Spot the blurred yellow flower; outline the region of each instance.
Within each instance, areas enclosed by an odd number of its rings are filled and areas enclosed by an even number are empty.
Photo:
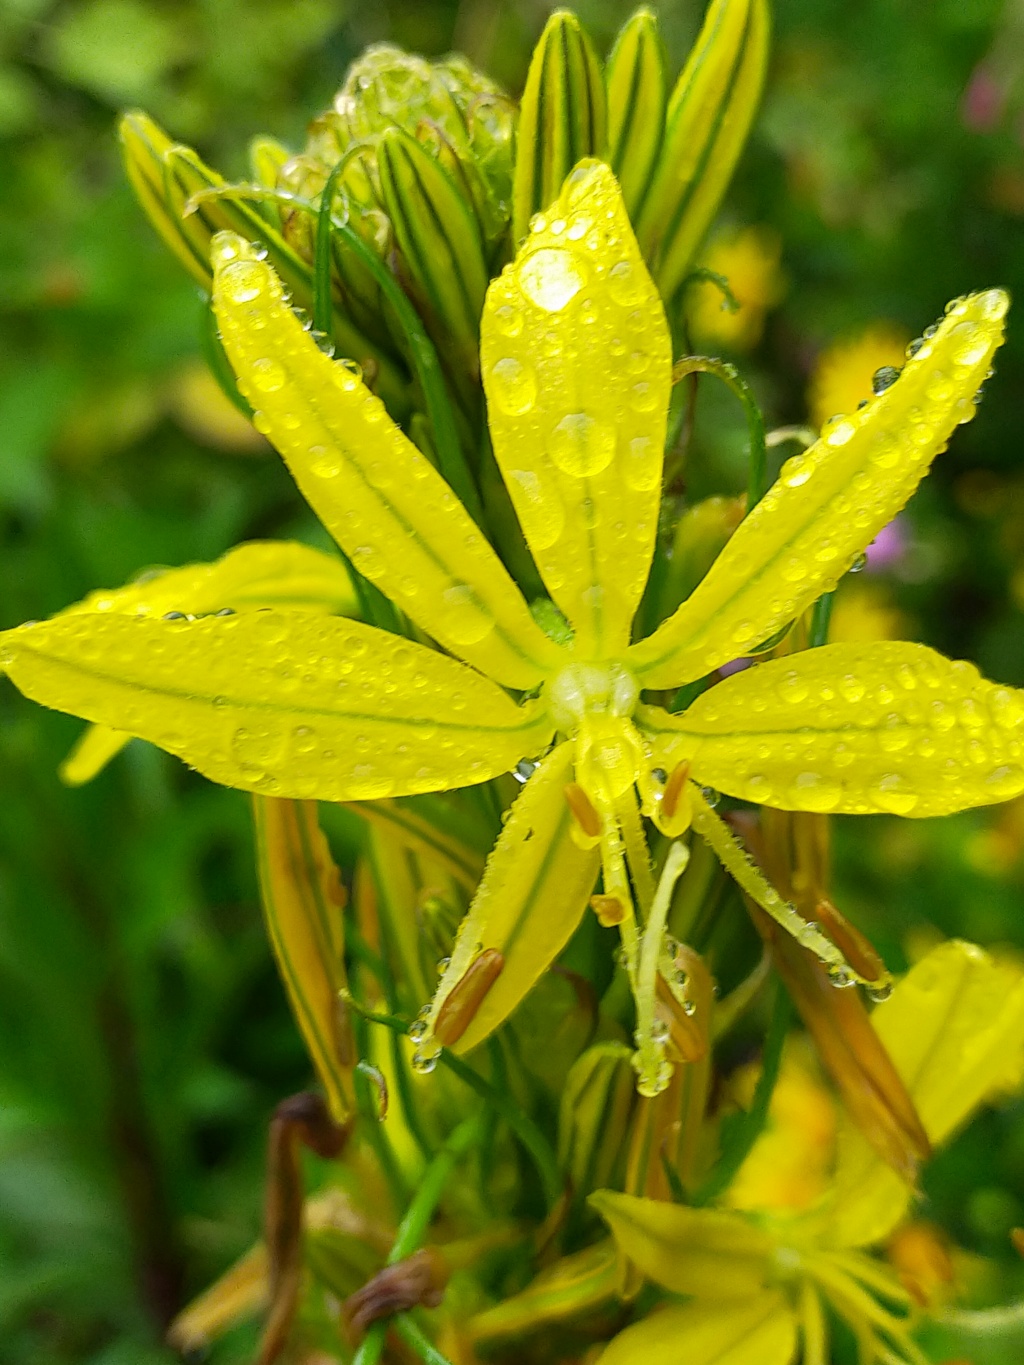
[[[832,343],[822,351],[810,379],[807,398],[809,415],[814,426],[821,428],[833,415],[850,413],[856,410],[858,404],[872,396],[872,377],[882,367],[892,367],[898,371],[906,362],[906,347],[912,338],[906,329],[892,322],[879,321]]]
[[[754,226],[720,236],[713,242],[703,262],[704,268],[727,279],[738,308],[731,308],[720,287],[712,281],[695,284],[690,296],[689,321],[696,341],[701,345],[716,345],[737,351],[749,350],[756,345],[762,336],[766,314],[785,294],[786,282],[781,267],[781,241],[777,233],[763,226]]]
[[[892,602],[890,594],[884,585],[875,582],[867,583],[845,582],[837,593],[830,626],[830,638],[833,642],[860,643],[893,639],[905,639],[911,632],[906,615]]]

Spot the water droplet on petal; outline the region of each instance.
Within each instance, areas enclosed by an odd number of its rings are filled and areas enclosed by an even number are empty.
[[[557,423],[549,438],[548,450],[554,463],[565,473],[573,477],[589,477],[602,471],[610,464],[615,450],[616,432],[612,426],[591,416],[587,412],[569,413]]]
[[[579,292],[585,284],[585,278],[581,264],[570,251],[560,248],[544,248],[530,255],[518,268],[518,279],[521,290],[531,302],[545,311],[553,313],[561,311]]]
[[[512,357],[505,357],[497,361],[492,368],[489,395],[498,407],[506,414],[512,416],[522,415],[533,407],[537,394],[537,385],[533,368]]]
[[[225,267],[221,275],[221,287],[231,301],[238,304],[249,303],[259,296],[266,280],[266,271],[255,263],[239,260]]]

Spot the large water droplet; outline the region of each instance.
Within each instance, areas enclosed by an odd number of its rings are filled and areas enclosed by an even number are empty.
[[[532,367],[524,364],[514,357],[504,357],[495,363],[491,371],[490,397],[503,412],[511,416],[523,415],[533,407],[537,394],[536,378]]]
[[[260,358],[253,362],[250,375],[250,381],[255,388],[261,392],[266,393],[275,392],[282,388],[286,380],[286,375],[282,366],[276,361],[270,358]]]
[[[629,260],[622,260],[612,267],[608,275],[608,291],[613,300],[621,306],[629,308],[635,307],[643,300],[645,293],[645,283],[642,270]]]
[[[983,359],[989,348],[989,338],[986,332],[974,323],[965,321],[956,325],[949,336],[952,346],[952,357],[955,363],[965,366],[971,366]]]
[[[806,771],[797,775],[792,784],[790,795],[792,802],[798,809],[821,813],[831,811],[838,805],[842,795],[842,790],[839,783],[827,776],[813,771]]]
[[[443,612],[443,624],[446,634],[459,645],[469,645],[477,643],[486,637],[494,628],[494,620],[479,603],[473,590],[468,584],[455,584],[442,592]]]
[[[583,412],[566,414],[555,426],[549,439],[549,453],[556,465],[565,473],[574,477],[589,477],[602,471],[610,464],[615,450],[616,432],[612,426]]]
[[[507,475],[510,485],[510,491],[519,493],[515,500],[522,516],[529,519],[529,540],[536,550],[549,549],[561,536],[565,525],[565,512],[560,502],[548,490],[535,472],[526,470],[510,470]]]
[[[882,776],[873,786],[871,796],[878,808],[887,812],[899,815],[908,815],[918,804],[918,795],[912,789],[906,778],[896,773],[890,773]]]
[[[223,291],[232,302],[239,304],[250,302],[260,295],[266,279],[266,271],[255,263],[244,261],[236,261],[224,268],[221,275],[221,286]]]
[[[538,307],[550,313],[560,312],[578,293],[586,282],[582,266],[570,251],[560,248],[544,248],[530,255],[518,269],[519,285],[526,297]]]

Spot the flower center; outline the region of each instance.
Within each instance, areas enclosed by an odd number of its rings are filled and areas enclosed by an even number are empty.
[[[591,664],[575,663],[562,668],[547,685],[547,697],[552,717],[558,729],[571,736],[577,733],[585,717],[600,715],[623,718],[631,715],[637,704],[639,688],[635,677],[621,664]]]

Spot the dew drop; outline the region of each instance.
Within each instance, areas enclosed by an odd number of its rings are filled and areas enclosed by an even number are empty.
[[[790,795],[794,805],[799,809],[821,813],[833,810],[839,804],[842,794],[841,786],[832,779],[813,771],[806,771],[797,775],[793,782]]]
[[[518,268],[519,285],[526,297],[539,308],[550,313],[561,312],[586,284],[582,266],[570,251],[560,248],[544,248],[530,255]]]
[[[911,788],[906,778],[896,773],[889,773],[882,776],[874,785],[871,792],[872,799],[879,809],[897,815],[907,815],[918,805],[919,797]]]
[[[883,393],[894,384],[899,377],[901,371],[893,366],[881,366],[874,374],[871,381],[873,393],[877,396]]]
[[[584,412],[566,414],[551,431],[548,447],[550,456],[559,469],[573,477],[589,477],[602,471],[610,464],[615,450],[616,432],[611,425]]]
[[[231,301],[237,304],[251,302],[260,295],[266,278],[266,271],[255,263],[240,260],[226,266],[221,273],[221,287]]]
[[[250,378],[252,385],[259,391],[263,393],[273,393],[282,388],[286,380],[286,375],[282,366],[275,360],[268,358],[259,358],[252,363]]]
[[[533,408],[537,395],[537,383],[532,367],[524,364],[514,357],[505,357],[497,361],[492,368],[489,395],[499,409],[511,417],[521,415]]]
[[[965,321],[956,325],[950,334],[952,361],[963,366],[972,366],[985,357],[990,345],[988,334],[974,323]]]
[[[628,260],[622,260],[612,267],[608,275],[608,292],[612,299],[621,306],[629,308],[635,307],[644,300],[645,291],[645,283],[640,269]]]
[[[991,794],[993,798],[1000,800],[1005,799],[1018,795],[1024,788],[1024,768],[1016,764],[1007,764],[995,768],[985,777],[985,785],[987,792]]]

